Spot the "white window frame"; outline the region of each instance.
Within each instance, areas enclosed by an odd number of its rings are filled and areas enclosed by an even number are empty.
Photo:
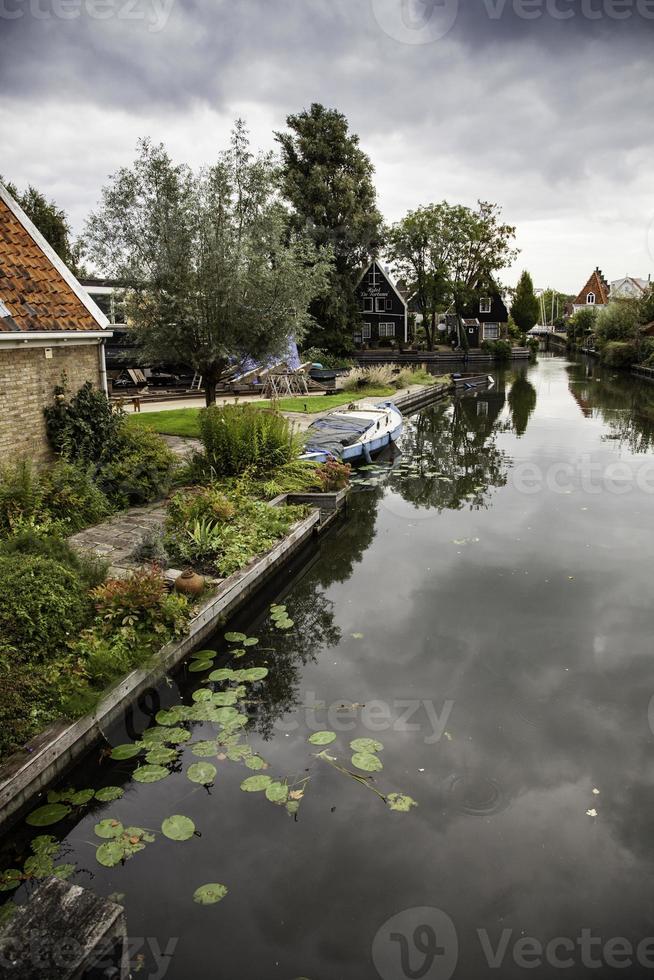
[[[394,322],[384,322],[379,324],[379,338],[394,338],[396,334],[396,326]]]
[[[485,323],[483,326],[483,339],[494,340],[500,339],[500,328],[499,323]]]
[[[492,312],[492,297],[481,297],[479,305],[480,313],[484,314],[488,314]]]
[[[364,322],[362,325],[362,337],[363,341],[371,339],[372,329],[370,322]]]
[[[587,296],[586,301],[587,305],[595,305],[596,303],[596,294],[592,291],[587,294]]]
[[[372,297],[364,297],[363,302],[363,312],[374,312],[374,302]]]

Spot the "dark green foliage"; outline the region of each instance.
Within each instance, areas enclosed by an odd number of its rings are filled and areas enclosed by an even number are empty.
[[[23,461],[13,466],[1,467],[0,472],[0,535],[10,533],[13,526],[16,522],[24,520],[37,520],[44,514],[44,490],[38,475],[30,463]]]
[[[495,359],[499,361],[503,361],[510,360],[512,352],[512,346],[509,341],[500,339],[495,341],[484,341],[481,345],[482,350],[492,354]]]
[[[539,316],[539,303],[534,291],[533,281],[529,273],[523,272],[516,288],[514,300],[511,310],[511,314],[518,327],[525,333],[537,324]]]
[[[638,361],[638,351],[635,342],[631,341],[610,341],[603,346],[601,356],[602,363],[610,367],[629,367]]]
[[[86,464],[97,463],[102,459],[107,447],[113,443],[121,424],[121,416],[113,412],[105,393],[95,389],[89,381],[70,399],[66,398],[67,387],[65,382],[55,389],[55,403],[45,409],[46,427],[49,441],[55,452],[71,461],[78,461]]]
[[[16,556],[20,562],[23,556],[29,555],[50,559],[77,575],[85,590],[89,590],[101,584],[106,576],[107,564],[92,556],[83,556],[78,553],[63,539],[57,536],[46,536],[29,527],[0,541],[0,557]]]
[[[162,497],[170,488],[177,459],[161,437],[148,430],[121,424],[103,458],[97,474],[97,482],[104,493],[119,507],[139,505]]]
[[[95,483],[88,468],[61,460],[48,470],[38,471],[29,463],[24,461],[0,471],[0,535],[8,534],[28,525],[44,534],[56,530],[71,533],[103,520],[113,511],[109,501]]]
[[[88,623],[93,608],[78,576],[72,571],[53,559],[36,555],[0,556],[0,634],[4,643],[17,649],[22,659],[44,663],[52,655],[60,655]]]
[[[203,460],[196,460],[196,465],[204,469],[205,473],[214,477],[232,477],[248,471],[254,474],[266,474],[298,457],[302,443],[294,434],[290,422],[279,413],[264,411],[247,405],[242,407],[238,406],[211,407],[200,413],[200,429],[204,452]]]
[[[56,669],[50,671],[49,678],[45,679],[29,665],[21,660],[19,651],[0,640],[0,758],[23,745],[41,729],[61,716],[59,704],[60,694],[57,682],[60,676]]]

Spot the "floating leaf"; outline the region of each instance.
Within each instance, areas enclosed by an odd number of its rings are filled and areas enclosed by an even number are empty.
[[[57,866],[52,869],[52,874],[60,880],[65,880],[71,876],[75,871],[77,867],[73,864],[63,864]]]
[[[192,744],[191,748],[193,756],[208,758],[216,755],[218,748],[216,741],[207,740]]]
[[[249,647],[257,645],[259,643],[259,639],[255,637],[248,637],[243,640],[243,647]]]
[[[30,846],[32,850],[35,854],[44,854],[48,856],[53,856],[58,850],[60,845],[57,839],[51,835],[39,835],[33,839]]]
[[[245,634],[238,632],[229,632],[225,634],[224,639],[229,643],[242,643],[248,638]]]
[[[18,887],[22,879],[22,873],[19,869],[10,868],[0,873],[0,892],[9,891]]]
[[[280,782],[272,782],[266,787],[265,794],[268,800],[275,803],[285,803],[288,798],[288,788],[287,784]]]
[[[182,815],[173,815],[163,820],[161,827],[163,834],[171,840],[180,841],[185,841],[190,839],[195,833],[195,825],[191,819]]]
[[[264,679],[269,673],[268,669],[264,667],[255,667],[239,671],[239,679],[248,682],[255,682]]]
[[[211,701],[213,697],[213,693],[210,689],[206,688],[201,689],[197,690],[192,694],[192,700],[196,703]]]
[[[230,706],[235,704],[238,699],[234,691],[225,691],[223,692],[217,692],[212,695],[211,700],[215,706]]]
[[[289,800],[286,804],[286,809],[289,813],[293,815],[297,813],[300,805],[299,801],[293,800]]]
[[[117,865],[126,857],[125,850],[121,842],[115,840],[111,840],[99,846],[96,851],[96,860],[102,865],[109,868]]]
[[[175,744],[188,741],[191,737],[191,733],[186,729],[178,727],[168,729],[164,729],[163,741]]]
[[[68,798],[69,802],[75,806],[79,806],[87,804],[94,798],[95,794],[94,789],[84,789],[86,790],[81,790],[74,793]]]
[[[152,783],[160,780],[170,775],[169,770],[161,765],[144,765],[137,768],[132,775],[132,778],[141,783]]]
[[[209,670],[213,665],[213,660],[205,660],[201,659],[192,661],[188,666],[189,672],[201,672],[205,670]]]
[[[142,733],[141,738],[143,744],[139,745],[141,749],[150,747],[155,744],[163,744],[171,739],[168,738],[172,729],[162,726],[148,729]]]
[[[217,723],[223,725],[229,725],[237,722],[240,717],[242,717],[235,707],[224,707],[212,709],[211,715],[211,719]]]
[[[99,837],[105,839],[112,839],[117,838],[123,834],[124,828],[122,823],[114,818],[107,818],[96,824],[94,828],[94,833]]]
[[[150,764],[165,765],[175,760],[178,756],[178,752],[175,748],[171,748],[161,745],[155,745],[146,753],[146,762]]]
[[[210,883],[199,887],[194,893],[193,898],[194,902],[203,905],[207,905],[214,904],[222,900],[228,894],[228,889],[224,885],[217,883]]]
[[[183,718],[185,711],[180,705],[169,709],[164,709],[157,712],[155,719],[158,725],[169,726],[177,725]]]
[[[216,654],[215,650],[206,649],[204,650],[196,651],[190,656],[194,660],[203,660],[211,659],[215,658]]]
[[[136,743],[127,743],[113,747],[111,754],[111,758],[115,760],[126,760],[135,757],[142,750],[142,746]]]
[[[26,823],[31,826],[48,826],[57,823],[66,817],[71,811],[70,806],[60,803],[55,803],[42,806],[31,812],[26,819]]]
[[[377,772],[383,770],[383,765],[380,759],[372,753],[360,752],[354,754],[352,757],[352,764],[357,768],[367,772]]]
[[[209,680],[214,681],[219,681],[230,680],[234,678],[234,671],[230,668],[220,668],[213,671],[209,676]]]
[[[269,786],[272,781],[271,777],[267,775],[262,774],[246,778],[241,784],[240,789],[246,792],[257,792],[265,790]]]
[[[190,766],[187,771],[187,777],[192,781],[200,784],[209,785],[214,782],[217,772],[216,767],[209,763],[195,763]]]
[[[353,752],[362,753],[375,753],[381,751],[384,747],[382,743],[374,739],[368,738],[359,738],[350,742],[350,746]]]
[[[267,768],[267,764],[264,759],[256,755],[250,757],[245,759],[245,763],[247,767],[253,770],[259,770]]]
[[[115,786],[107,786],[96,791],[95,796],[98,801],[103,802],[110,802],[119,799],[124,795],[124,791],[122,788]]]
[[[308,739],[309,743],[318,746],[325,746],[333,743],[336,739],[336,733],[331,731],[320,731],[312,734]]]
[[[227,758],[231,761],[239,761],[246,759],[252,755],[252,748],[248,745],[242,744],[238,744],[229,747],[227,753]]]
[[[409,796],[397,793],[392,793],[387,796],[387,804],[391,810],[402,812],[409,812],[411,808],[417,806],[417,802],[410,797]]]

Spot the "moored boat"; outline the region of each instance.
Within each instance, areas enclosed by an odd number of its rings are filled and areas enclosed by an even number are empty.
[[[488,387],[494,386],[494,380],[491,376],[483,374],[474,375],[470,374],[451,374],[452,380],[457,392],[468,391]]]
[[[334,412],[317,420],[308,429],[305,450],[301,458],[310,462],[322,463],[332,459],[350,463],[359,461],[370,462],[371,457],[399,438],[402,432],[403,422],[401,413],[392,402],[384,402],[372,408],[355,408]]]

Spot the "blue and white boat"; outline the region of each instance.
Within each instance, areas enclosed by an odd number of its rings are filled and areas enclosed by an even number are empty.
[[[345,463],[370,462],[372,456],[400,438],[403,426],[402,414],[391,401],[382,403],[372,408],[355,408],[334,412],[317,420],[308,428],[305,450],[301,458],[314,463],[323,463],[334,458]]]

